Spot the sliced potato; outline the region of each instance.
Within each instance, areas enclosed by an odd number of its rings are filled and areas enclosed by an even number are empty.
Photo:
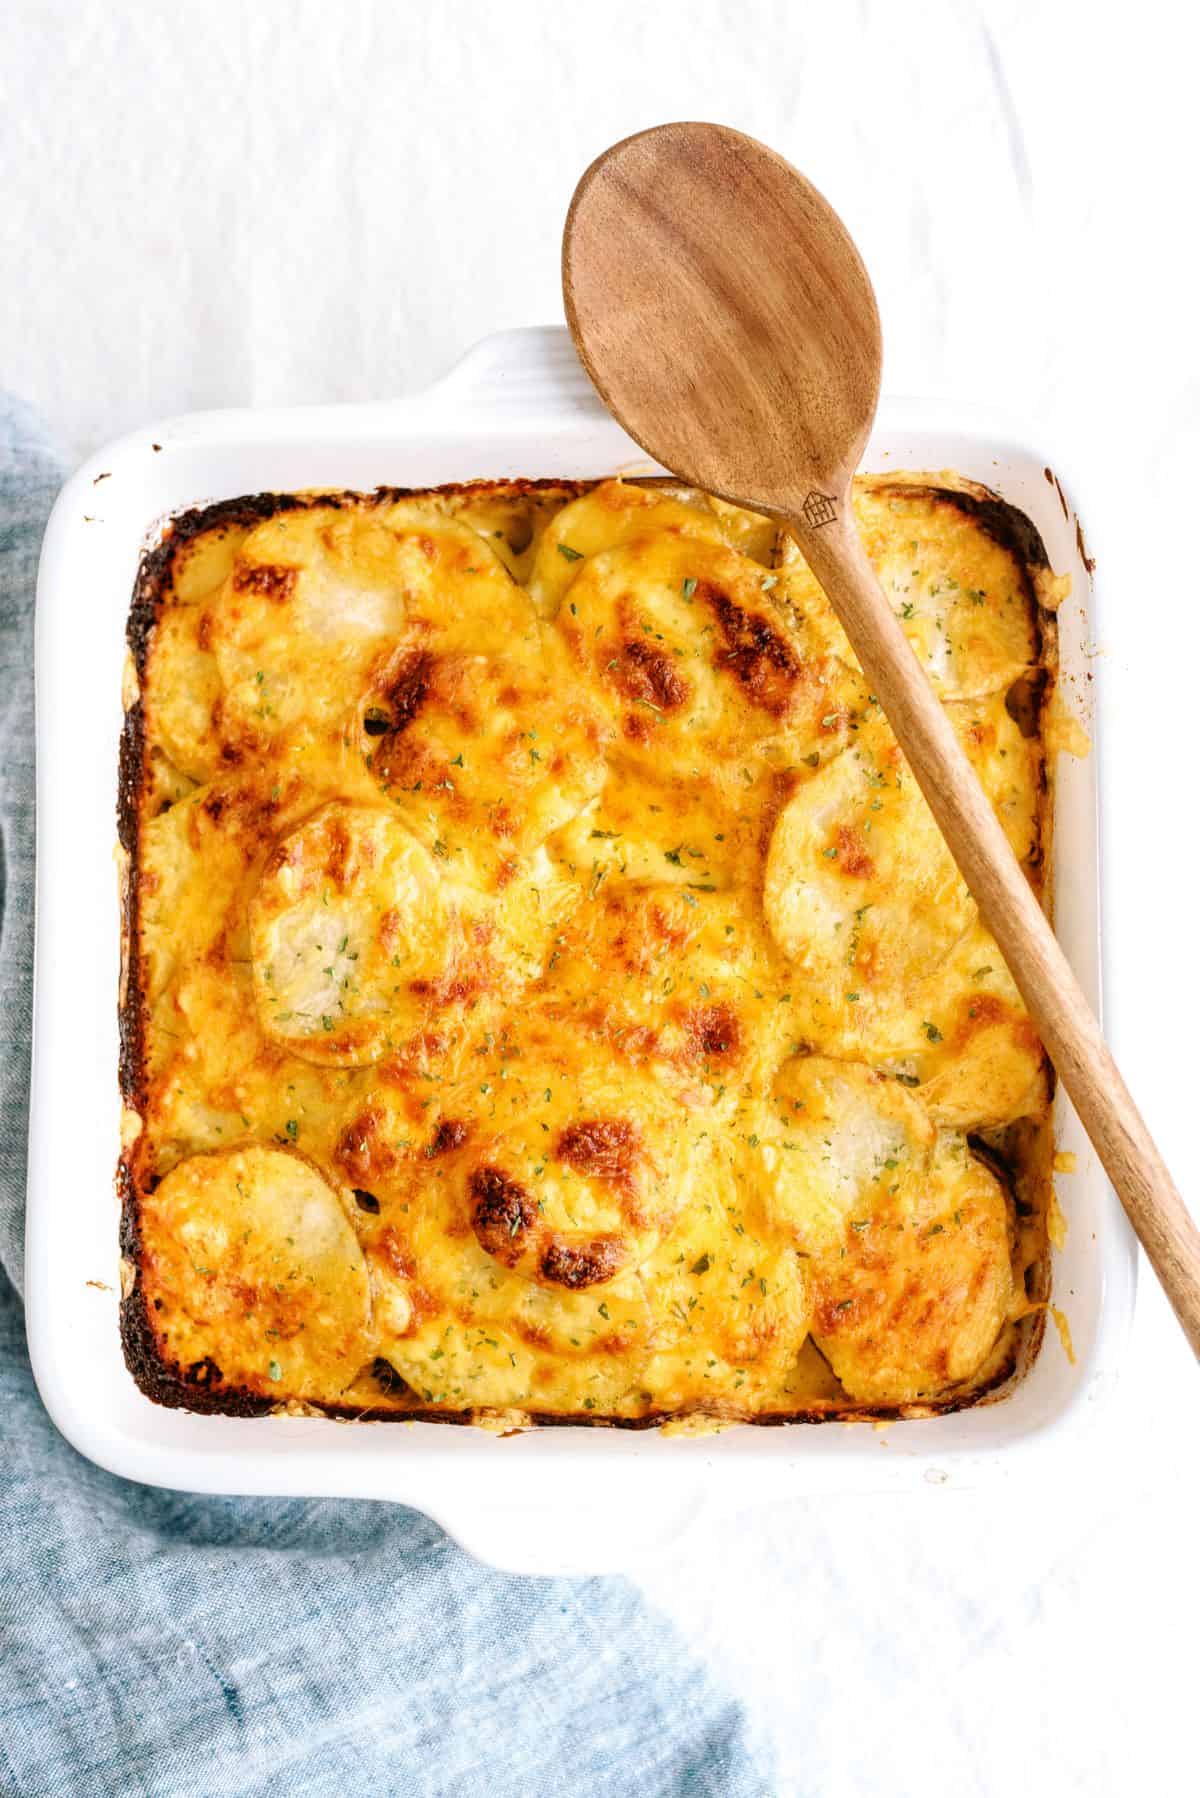
[[[604,1284],[641,1263],[688,1202],[691,1176],[687,1151],[696,1130],[687,1114],[648,1079],[568,1030],[546,1031],[535,1026],[511,1030],[479,1067],[487,1076],[456,1102],[455,1118],[466,1134],[451,1170],[447,1199],[454,1213],[469,1221],[477,1241],[493,1259],[544,1286],[575,1291]]]
[[[144,824],[141,835],[140,930],[147,998],[154,1004],[177,968],[196,958],[246,955],[243,910],[256,866],[273,839],[273,811],[259,789],[233,776],[196,789]]]
[[[644,1078],[613,1071],[584,1039],[572,1050],[568,1031],[546,1039],[535,1022],[479,1044],[465,1076],[439,1091],[434,1102],[416,1075],[391,1081],[388,1095],[351,1119],[338,1148],[339,1164],[372,1206],[365,1226],[383,1355],[429,1404],[528,1403],[547,1409],[633,1409],[649,1344],[649,1300],[637,1268],[690,1196],[688,1120]]]
[[[865,549],[917,655],[943,699],[967,698],[1006,689],[1039,656],[1034,607],[1018,560],[980,528],[976,520],[950,500],[922,489],[904,489],[868,479],[855,483],[854,514]],[[784,544],[779,593],[803,619],[809,642],[858,666],[843,631],[793,539]]]
[[[148,1313],[167,1361],[210,1388],[218,1384],[281,1400],[333,1396],[353,1379],[372,1349],[366,1265],[342,1199],[317,1168],[297,1153],[253,1145],[221,1153],[196,1155],[176,1166],[141,1202],[142,1228],[149,1246],[141,1273]]]
[[[768,1100],[742,1118],[740,1165],[747,1190],[774,1232],[782,1232],[805,1255],[839,1251],[848,1230],[855,1231],[885,1202],[923,1180],[936,1131],[923,1106],[900,1083],[859,1064],[812,1055],[786,1061],[776,1078]]]
[[[531,604],[481,537],[460,524],[437,519],[404,502],[386,507],[334,509],[328,506],[281,514],[258,527],[244,541],[213,613],[212,640],[223,689],[222,727],[227,742],[258,745],[297,725],[319,729],[355,703],[373,673],[403,640],[417,647],[433,632],[444,646],[451,641],[477,651],[534,629]]]
[[[645,1265],[643,1276],[652,1306],[652,1353],[644,1376],[654,1406],[668,1412],[699,1408],[736,1415],[788,1408],[784,1395],[804,1348],[812,1316],[812,1284],[809,1266],[786,1241],[759,1228],[727,1174],[714,1165],[695,1202]]]
[[[865,1034],[904,1007],[913,986],[934,970],[974,922],[976,908],[909,769],[889,731],[879,723],[861,730],[848,749],[800,783],[775,824],[766,861],[763,902],[766,919],[775,942],[796,968],[808,1010],[807,1029],[819,1044],[836,1028]]]
[[[534,483],[520,486],[514,491],[501,484],[499,492],[486,483],[439,497],[444,515],[460,521],[483,537],[517,582],[527,587],[543,532],[571,501],[573,483]]]
[[[549,619],[558,612],[563,597],[587,558],[617,548],[650,532],[717,543],[727,542],[727,533],[719,517],[703,496],[683,497],[657,489],[615,480],[601,483],[560,510],[541,534],[529,586],[540,615]]]
[[[461,905],[445,890],[434,859],[387,810],[332,802],[280,842],[269,857],[249,910],[255,994],[264,1031],[274,1040],[309,1060],[347,1064],[367,1063],[402,1047],[444,1011],[461,1007],[485,979],[485,945],[475,938]]]
[[[984,1127],[1037,1111],[1046,1098],[1044,1057],[1019,996],[888,727],[878,718],[859,730],[851,747],[799,783],[776,821],[766,862],[762,905],[771,936],[796,969],[793,1015],[798,1038],[819,1050],[872,1062],[919,1085],[932,1117],[947,1125]],[[1039,759],[1005,711],[1002,693],[946,707],[1018,853],[1029,855],[1037,844]]]
[[[687,885],[628,881],[615,872],[604,884],[590,877],[595,889],[557,933],[540,990],[544,1011],[636,1065],[646,1065],[671,1090],[693,1103],[710,1103],[774,1064],[780,1039],[791,1029],[790,1008],[778,1003],[765,935],[731,893],[690,890]]]
[[[555,620],[574,663],[614,717],[625,757],[648,764],[664,778],[694,775],[717,760],[739,757],[776,738],[798,757],[822,739],[843,734],[862,688],[842,662],[807,660],[765,583],[772,579],[756,564],[726,546],[669,532],[655,532],[589,559],[577,574]]]
[[[435,1259],[431,1285],[424,1284],[430,1264],[416,1258],[423,1294],[452,1293],[448,1309],[433,1311],[411,1303],[409,1282],[393,1274],[387,1260],[372,1259],[372,1276],[377,1292],[395,1295],[391,1333],[382,1325],[379,1350],[425,1403],[455,1411],[475,1405],[527,1407],[536,1411],[635,1415],[644,1408],[643,1372],[650,1348],[650,1312],[644,1285],[636,1269],[616,1277],[602,1287],[575,1292],[533,1283],[495,1263],[472,1239],[463,1244],[455,1268]],[[453,1272],[453,1286],[438,1283]]]
[[[380,507],[379,522],[393,538],[404,580],[406,612],[411,643],[447,653],[521,655],[533,651],[538,641],[537,618],[528,593],[514,581],[495,550],[476,530],[451,518],[432,520],[419,500],[403,500]]]
[[[170,761],[197,783],[209,780],[220,768],[219,744],[214,733],[214,718],[218,716],[221,687],[216,660],[206,643],[211,614],[201,605],[175,605],[164,608],[151,638],[146,680],[145,714],[148,743],[164,752]]]
[[[741,1171],[753,1208],[773,1235],[783,1230],[806,1259],[812,1281],[814,1338],[852,1398],[897,1403],[929,1397],[972,1375],[989,1354],[1007,1317],[1012,1297],[1009,1207],[1004,1189],[957,1133],[937,1130],[919,1097],[870,1068],[814,1056],[795,1058],[784,1066],[743,1140]]]
[[[1039,739],[1025,737],[1007,709],[1005,691],[999,690],[973,699],[947,703],[945,710],[984,788],[1019,860],[1027,861],[1039,847],[1040,812],[1043,758]]]
[[[942,1133],[920,1186],[904,1184],[875,1207],[861,1229],[848,1228],[842,1251],[827,1253],[815,1262],[814,1337],[851,1397],[875,1403],[902,1403],[932,1398],[974,1375],[990,1354],[1012,1308],[1011,1223],[1006,1193],[994,1174],[971,1154],[961,1134]]]
[[[249,526],[240,523],[226,522],[192,536],[173,553],[170,575],[171,598],[177,605],[192,606],[214,597],[230,575],[237,552],[249,533]]]
[[[382,671],[358,708],[359,749],[380,791],[411,830],[454,876],[494,893],[527,869],[536,849],[599,794],[609,774],[604,754],[612,730],[602,710],[573,682],[560,645],[535,638],[532,647],[515,638],[507,651],[484,656],[437,648],[401,648]]]
[[[397,1263],[413,1266],[413,1278],[458,1303],[465,1269],[472,1285],[480,1251],[496,1268],[561,1296],[610,1287],[638,1268],[690,1200],[692,1176],[689,1152],[704,1122],[657,1089],[656,1083],[612,1058],[587,1038],[534,1015],[482,1040],[463,1079],[445,1085],[416,1115],[402,1096],[353,1119],[337,1155],[341,1166],[379,1198],[381,1225],[392,1231]],[[538,1299],[531,1315],[545,1309]]]
[[[947,963],[917,997],[904,1029],[893,1036],[883,1060],[916,1080],[921,1101],[938,1124],[961,1129],[984,1129],[1042,1113],[1050,1098],[1048,1065],[1041,1042],[993,940],[980,923],[962,940]]]
[[[408,615],[408,587],[425,579],[426,563],[411,547],[406,552],[373,512],[318,507],[280,514],[257,527],[242,544],[213,613],[212,640],[223,689],[222,734],[227,743],[257,745],[302,722],[311,726],[330,720],[355,700],[374,658],[398,639]]]
[[[601,793],[550,845],[556,856],[586,882],[589,893],[605,881],[626,880],[646,885],[673,885],[694,894],[740,891],[744,908],[759,909],[762,852],[781,799],[789,784],[785,750],[772,740],[757,753],[730,761],[714,758],[685,773],[669,763],[660,771],[645,757],[630,758],[617,747],[609,752],[609,777]]]
[[[299,1147],[323,1159],[328,1147],[329,1120],[353,1072],[291,1058],[261,1029],[248,965],[205,957],[182,964],[154,1010],[150,1034],[156,1053],[148,1115],[154,1146],[153,1169],[160,1174],[193,1153],[239,1143],[250,1132],[260,1140]]]

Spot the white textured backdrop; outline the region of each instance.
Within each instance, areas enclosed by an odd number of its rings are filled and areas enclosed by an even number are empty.
[[[787,3],[782,0],[384,1],[7,0],[0,28],[0,382],[39,404],[73,453],[162,414],[208,406],[381,398],[424,383],[486,332],[560,317],[557,243],[576,175],[612,139],[673,116],[719,118],[767,139],[811,176],[847,218],[875,278],[886,327],[886,387],[1000,404],[1066,451],[1105,578],[1102,678],[1110,743],[1109,1000],[1114,1041],[1185,1190],[1193,1186],[1196,869],[1192,732],[1200,641],[1200,569],[1193,537],[1200,455],[1197,30],[1180,5]],[[1156,1292],[1144,1281],[1127,1377],[1077,1475],[990,1493],[790,1503],[714,1525],[642,1577],[646,1589],[702,1644],[776,1746],[783,1792],[832,1798],[1195,1791],[1200,1380]]]

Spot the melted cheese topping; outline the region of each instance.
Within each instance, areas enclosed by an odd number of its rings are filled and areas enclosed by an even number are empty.
[[[145,658],[133,972],[143,1060],[126,1098],[142,1116],[126,1150],[142,1243],[134,1293],[164,1370],[211,1405],[250,1399],[476,1417],[785,1417],[960,1402],[1009,1366],[1025,1268],[1044,1239],[1028,1145],[1049,1104],[1045,1059],[1019,998],[831,611],[794,546],[767,521],[690,491],[610,482],[584,490],[514,485],[411,496],[283,501],[270,517],[231,515],[183,537],[167,564]],[[1028,571],[954,496],[896,478],[858,484],[858,521],[886,588],[1031,879],[1041,875],[1045,802],[1038,622]],[[975,1150],[981,1130],[1024,1195],[1019,1233],[1001,1163]]]

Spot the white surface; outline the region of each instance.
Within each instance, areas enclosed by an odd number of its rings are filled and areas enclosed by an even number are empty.
[[[37,611],[38,797],[37,931],[26,1285],[29,1346],[41,1393],[58,1426],[76,1446],[115,1472],[157,1483],[215,1491],[357,1496],[416,1503],[483,1558],[520,1573],[594,1572],[628,1567],[672,1545],[694,1519],[734,1512],[750,1490],[757,1506],[792,1495],[926,1492],[931,1484],[979,1488],[1032,1469],[1042,1482],[1063,1471],[1097,1425],[1124,1361],[1133,1293],[1132,1239],[1064,1097],[1057,1102],[1056,1141],[1079,1158],[1070,1193],[1072,1228],[1055,1266],[1055,1291],[1077,1348],[1072,1365],[1053,1331],[1035,1365],[1003,1402],[882,1432],[869,1429],[741,1429],[687,1443],[648,1433],[546,1430],[510,1442],[428,1424],[347,1428],[329,1419],[217,1419],[160,1410],[133,1388],[118,1345],[115,1220],[108,1175],[116,1153],[117,915],[112,886],[111,800],[119,730],[123,622],[140,553],[164,514],[249,490],[432,483],[474,475],[590,476],[648,463],[597,402],[561,326],[499,333],[475,347],[445,380],[408,400],[372,406],[224,411],[150,423],[90,457],[61,492],[43,544]],[[1036,522],[1055,568],[1075,583],[1058,616],[1064,691],[1088,696],[1091,585],[1078,548],[1075,516],[1044,476],[1049,461],[1072,500],[1071,474],[1054,452],[960,406],[885,401],[864,458],[868,469],[948,467],[989,482]],[[1094,1003],[1100,986],[1096,920],[1096,758],[1058,766],[1055,911],[1060,937]],[[72,1084],[72,1130],[59,1129],[60,1065],[80,1031],[96,1052]]]
[[[1200,152],[1195,16],[1176,4],[866,5],[543,0],[541,4],[181,4],[165,9],[130,0],[8,0],[0,43],[0,379],[40,405],[78,453],[149,418],[205,405],[380,398],[417,386],[488,330],[558,317],[557,240],[566,199],[585,161],[620,134],[669,117],[716,117],[766,138],[818,181],[856,232],[879,291],[887,344],[886,388],[999,403],[1067,450],[1086,503],[1108,601],[1100,632],[1109,714],[1108,1016],[1127,1074],[1185,1189],[1191,1186],[1192,1042],[1200,972],[1182,928],[1196,916],[1191,737],[1200,642],[1191,521],[1200,438],[1194,179]],[[1193,1620],[1199,1609],[1197,1375],[1150,1280],[1143,1280],[1128,1375],[1077,1478],[983,1498],[934,1488],[920,1496],[783,1502],[770,1515],[694,1538],[643,1581],[745,1696],[781,1756],[781,1792],[842,1795],[1177,1792],[1194,1780]]]

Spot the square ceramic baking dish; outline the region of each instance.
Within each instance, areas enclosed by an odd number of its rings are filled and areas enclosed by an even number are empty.
[[[152,1484],[217,1493],[356,1496],[409,1503],[428,1513],[482,1560],[524,1573],[592,1572],[625,1566],[677,1535],[704,1505],[730,1508],[786,1495],[976,1483],[1074,1440],[1116,1375],[1131,1315],[1136,1265],[1133,1237],[1067,1102],[1057,1099],[1056,1143],[1077,1155],[1077,1172],[1059,1182],[1069,1233],[1054,1265],[1054,1298],[1070,1325],[1074,1362],[1051,1328],[1031,1369],[995,1400],[958,1413],[889,1426],[737,1427],[707,1438],[579,1428],[545,1429],[506,1439],[440,1424],[350,1423],[312,1417],[211,1418],[153,1406],[125,1369],[118,1330],[117,1083],[118,903],[113,855],[125,618],[140,554],[172,512],[262,490],[428,485],[485,476],[591,477],[653,468],[596,401],[562,329],[534,329],[490,337],[431,389],[393,405],[193,414],[126,437],[93,457],[63,489],[47,531],[40,570],[36,649],[38,787],[37,941],[27,1240],[28,1325],[33,1366],[46,1408],[75,1447],[111,1471]],[[1092,576],[1063,470],[1004,422],[938,403],[885,402],[863,464],[870,469],[953,470],[995,488],[1038,526],[1055,571],[1072,575],[1073,595],[1059,613],[1063,693],[1094,733]],[[1060,938],[1092,1002],[1099,1003],[1097,754],[1060,759],[1055,840],[1055,913]]]

